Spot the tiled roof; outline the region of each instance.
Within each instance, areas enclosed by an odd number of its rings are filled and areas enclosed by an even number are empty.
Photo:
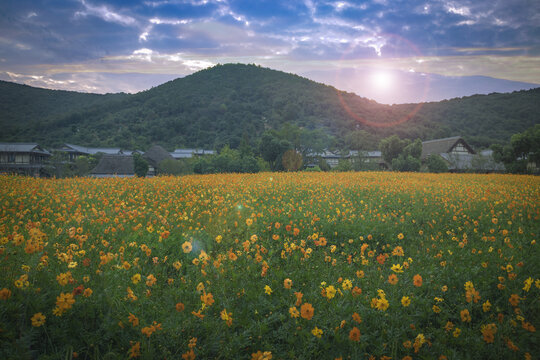
[[[26,153],[30,152],[34,153],[38,153],[46,155],[52,155],[48,151],[42,148],[36,143],[0,143],[0,152],[22,152]]]

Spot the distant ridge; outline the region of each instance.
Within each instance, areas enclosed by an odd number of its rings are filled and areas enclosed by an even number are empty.
[[[67,142],[81,145],[132,148],[147,148],[152,144],[159,144],[169,149],[182,147],[219,148],[226,144],[236,148],[245,138],[254,146],[263,132],[268,129],[279,129],[286,123],[309,129],[318,129],[333,137],[336,148],[344,147],[346,137],[357,133],[368,138],[370,145],[389,135],[396,134],[403,138],[420,138],[424,140],[454,136],[462,136],[475,147],[507,142],[512,134],[522,131],[540,122],[540,88],[503,94],[478,95],[424,104],[384,105],[299,76],[253,65],[228,64],[215,66],[136,94],[113,94],[101,95],[42,89],[0,81],[0,141],[33,141],[47,147],[54,147]]]

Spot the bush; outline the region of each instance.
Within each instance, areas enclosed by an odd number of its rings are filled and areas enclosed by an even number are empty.
[[[448,168],[447,164],[441,156],[436,154],[432,154],[428,157],[427,162],[427,167],[429,172],[438,173],[444,172],[448,172]]]

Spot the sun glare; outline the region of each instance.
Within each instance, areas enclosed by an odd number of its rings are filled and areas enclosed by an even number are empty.
[[[392,85],[393,80],[391,75],[387,72],[379,71],[374,73],[371,76],[371,81],[372,83],[377,89],[382,90],[389,90]]]

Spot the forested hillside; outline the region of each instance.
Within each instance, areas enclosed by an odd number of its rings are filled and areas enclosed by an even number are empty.
[[[155,142],[168,148],[189,147],[219,148],[227,143],[234,149],[245,139],[255,146],[266,129],[282,129],[285,124],[326,133],[332,140],[331,146],[338,148],[373,148],[381,138],[396,134],[402,138],[418,138],[425,139],[461,135],[477,146],[488,146],[493,143],[506,143],[512,134],[522,131],[540,122],[540,89],[504,94],[481,95],[427,104],[384,105],[298,76],[253,65],[228,64],[216,66],[133,95],[121,94],[101,95],[39,89],[4,82],[0,82],[0,123],[3,129],[0,141],[36,141],[45,146],[57,146],[65,142],[94,146],[111,146],[146,149]]]

